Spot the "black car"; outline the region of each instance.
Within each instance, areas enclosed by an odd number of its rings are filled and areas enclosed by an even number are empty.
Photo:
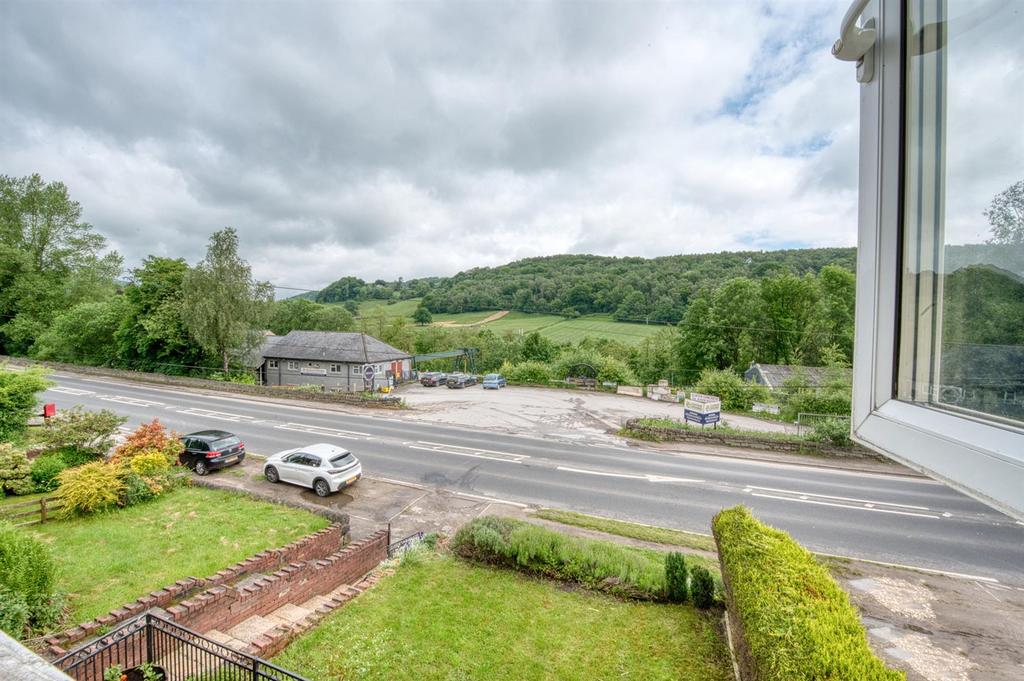
[[[446,383],[447,387],[452,389],[463,388],[477,384],[477,379],[475,375],[470,375],[457,373],[448,375]]]
[[[444,372],[427,372],[420,375],[420,384],[427,387],[434,387],[446,384],[447,376]]]
[[[179,456],[180,463],[194,470],[198,475],[202,476],[213,470],[240,463],[245,459],[245,446],[238,436],[225,431],[213,430],[208,430],[189,434],[181,437],[184,449]]]

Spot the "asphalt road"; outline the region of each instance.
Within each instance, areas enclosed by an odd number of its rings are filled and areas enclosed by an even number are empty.
[[[63,409],[78,404],[90,409],[106,408],[128,417],[130,427],[156,418],[181,433],[216,427],[240,434],[251,452],[266,454],[312,442],[328,442],[348,448],[359,456],[367,475],[419,483],[527,504],[561,508],[708,534],[711,517],[722,507],[745,503],[761,520],[786,530],[807,547],[819,552],[980,576],[1024,588],[1024,525],[946,486],[927,479],[718,457],[693,453],[673,453],[511,435],[413,422],[391,412],[370,416],[229,396],[202,394],[183,389],[58,373],[51,377],[58,383],[44,397]]]

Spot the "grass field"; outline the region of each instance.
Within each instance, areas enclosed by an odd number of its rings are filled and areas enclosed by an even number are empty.
[[[316,629],[296,641],[274,659],[275,663],[313,679],[476,679],[487,680],[582,679],[687,679],[693,681],[724,681],[733,678],[727,650],[717,632],[715,619],[690,607],[629,602],[587,592],[566,590],[557,584],[498,569],[467,564],[456,558],[418,551],[404,561],[396,573],[324,620]]]
[[[58,589],[69,593],[70,619],[75,623],[91,619],[151,591],[189,576],[204,577],[262,550],[283,545],[299,537],[327,526],[328,520],[304,511],[264,502],[242,495],[195,487],[176,490],[148,503],[77,519],[43,524],[30,529],[52,549],[59,570]]]

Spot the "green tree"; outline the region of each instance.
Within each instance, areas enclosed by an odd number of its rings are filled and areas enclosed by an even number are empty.
[[[994,197],[990,205],[983,213],[990,223],[992,236],[988,243],[1020,246],[1024,245],[1024,181],[1022,179]]]
[[[432,323],[432,315],[429,309],[428,309],[421,303],[415,310],[413,316],[413,320],[417,325],[423,326]]]
[[[803,360],[801,350],[806,347],[807,334],[819,311],[819,290],[817,281],[813,276],[799,277],[788,273],[760,281],[761,295],[764,307],[764,316],[761,323],[765,357],[761,361],[789,364],[798,364]]]
[[[238,255],[238,237],[234,228],[226,228],[212,234],[205,259],[185,275],[183,283],[183,320],[190,333],[208,353],[219,358],[224,372],[228,372],[232,354],[243,355],[261,343],[262,333],[273,297],[273,290],[269,283],[256,281],[252,278],[250,265]]]
[[[126,318],[129,306],[121,296],[113,296],[104,301],[81,303],[58,315],[49,326],[36,340],[32,348],[32,355],[41,359],[95,365],[109,365],[117,362],[116,334]]]
[[[10,441],[20,436],[26,431],[28,418],[34,413],[37,404],[36,393],[44,391],[52,384],[46,378],[47,372],[40,369],[29,369],[22,371],[13,371],[0,364],[0,442]]]

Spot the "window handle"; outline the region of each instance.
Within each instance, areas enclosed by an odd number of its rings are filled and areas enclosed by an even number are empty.
[[[873,50],[876,40],[875,20],[871,18],[866,21],[863,26],[858,26],[857,22],[863,14],[871,0],[853,0],[841,23],[840,36],[833,45],[831,50],[834,57],[840,60],[856,62],[857,68],[857,82],[866,83],[871,81],[873,77]]]

